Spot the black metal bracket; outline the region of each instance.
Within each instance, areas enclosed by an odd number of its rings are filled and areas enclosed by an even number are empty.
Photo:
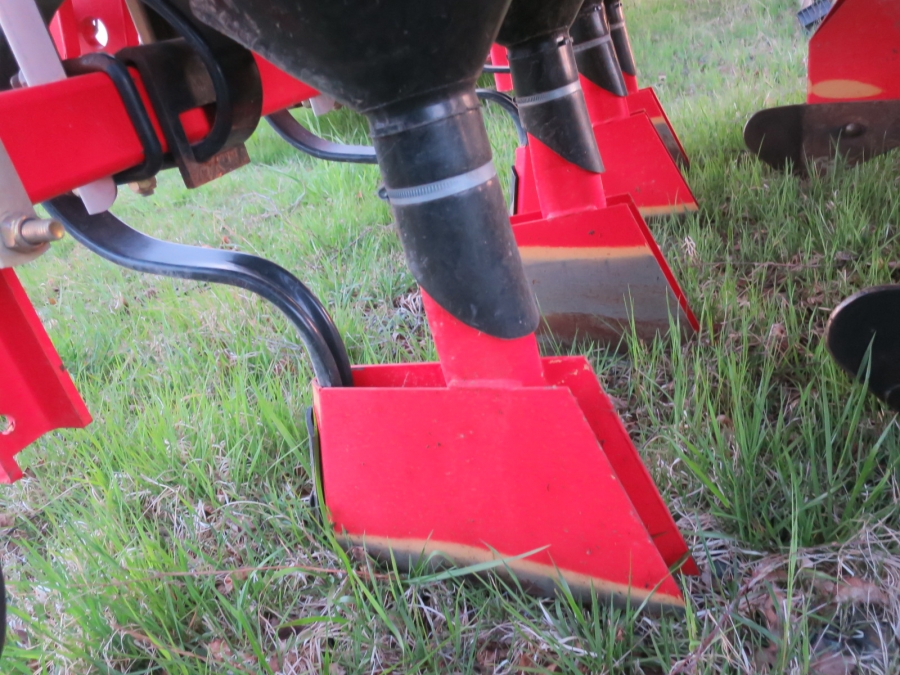
[[[72,76],[101,71],[111,79],[116,88],[143,147],[144,161],[140,165],[114,175],[115,181],[120,184],[143,180],[155,176],[164,166],[164,155],[162,147],[142,99],[126,65],[121,61],[110,55],[102,52],[96,52],[63,62],[66,74]]]
[[[798,20],[802,28],[809,33],[813,32],[823,20],[831,9],[833,4],[833,0],[818,0],[797,13]]]
[[[853,165],[900,147],[900,100],[872,100],[868,101],[839,101],[828,103],[798,104],[760,110],[749,119],[744,128],[744,139],[749,149],[757,153],[762,161],[777,169],[791,168],[795,174],[821,173],[838,154]]]
[[[188,188],[197,187],[250,162],[249,156],[243,144],[255,130],[262,111],[262,86],[259,73],[252,53],[229,38],[200,27],[167,0],[142,0],[172,26],[179,38],[120,50],[116,57],[139,72],[169,147],[174,162],[178,167]],[[203,139],[193,145],[189,142],[179,117],[182,112],[204,106],[215,106],[211,129]]]
[[[137,271],[165,276],[224,284],[246,289],[266,299],[280,309],[297,329],[311,359],[316,378],[322,386],[352,386],[352,376],[349,358],[339,332],[322,304],[308,288],[288,271],[270,261],[243,253],[176,244],[152,238],[130,227],[108,212],[89,216],[80,200],[73,196],[62,196],[46,202],[44,206],[50,214],[64,224],[68,232],[79,242],[98,255],[118,265]]]

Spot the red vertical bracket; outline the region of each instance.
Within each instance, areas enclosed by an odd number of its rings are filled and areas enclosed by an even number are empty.
[[[810,41],[808,65],[808,103],[821,103],[856,100],[890,100],[900,98],[900,4],[892,0],[845,0],[835,4]]]
[[[491,49],[490,56],[492,65],[497,66],[509,66],[506,48],[498,44],[494,44]],[[512,79],[510,73],[495,73],[494,75],[496,90],[503,92],[513,91],[513,86]]]
[[[0,269],[0,483],[10,483],[20,478],[22,473],[14,458],[17,453],[42,435],[54,429],[64,427],[83,427],[91,422],[90,414],[74,386],[17,277],[11,269]]]

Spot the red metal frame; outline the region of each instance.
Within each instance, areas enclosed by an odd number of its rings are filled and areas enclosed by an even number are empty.
[[[900,98],[900,3],[889,0],[838,0],[810,40],[808,67],[808,103],[821,103],[858,100],[887,100]]]
[[[336,533],[347,542],[364,543],[371,552],[391,552],[397,559],[420,558],[439,551],[457,563],[471,563],[543,549],[527,559],[507,563],[518,576],[550,592],[555,578],[562,575],[574,591],[641,600],[653,593],[650,603],[660,607],[683,606],[680,591],[668,568],[697,573],[684,542],[619,418],[584,357],[540,358],[534,336],[513,340],[494,339],[460,323],[425,295],[425,307],[441,362],[356,367],[353,388],[322,388],[314,384],[314,404],[319,432],[324,499]]]
[[[10,483],[21,478],[22,473],[14,458],[17,453],[45,433],[61,427],[83,427],[90,423],[91,418],[14,272],[10,269],[0,269],[0,400],[0,415],[5,417],[7,423],[0,426],[0,483]]]
[[[77,187],[137,165],[143,160],[143,150],[113,83],[104,74],[90,74],[47,85],[0,93],[0,135],[32,201],[36,203],[69,191]],[[122,46],[137,44],[137,34],[123,0],[67,0],[50,26],[59,51],[68,59],[93,51],[114,51]],[[263,116],[296,105],[319,94],[315,89],[288,75],[261,57],[255,55],[263,86]],[[198,141],[211,129],[210,112],[198,108],[182,115],[181,120],[190,141]],[[103,21],[107,29],[108,41],[105,47],[85,39],[85,29],[95,18]],[[164,149],[167,144],[138,74],[131,70]]]
[[[490,52],[491,64],[498,66],[509,66],[509,62],[507,56],[507,50],[499,44],[493,44]],[[494,77],[496,89],[501,92],[507,92],[512,91],[513,87],[512,79],[510,73],[495,73]]]
[[[139,164],[143,159],[142,147],[115,87],[106,75],[95,73],[45,85],[0,93],[0,136],[32,201],[37,203],[72,190],[80,186]],[[257,55],[264,90],[262,114],[268,114],[297,104],[318,94],[313,88],[289,76]],[[210,128],[210,119],[202,108],[184,114],[181,118],[190,141],[202,139]],[[163,147],[167,146],[137,73],[131,72],[143,95]]]
[[[113,83],[103,74],[90,74],[47,85],[0,92],[0,136],[33,204],[141,163],[143,157],[142,147]],[[0,429],[0,482],[11,482],[22,476],[13,456],[44,433],[59,427],[82,427],[90,422],[90,415],[75,390],[13,271],[0,269],[0,414],[15,421],[12,430]],[[113,51],[138,43],[137,33],[122,0],[67,0],[50,26],[62,58],[72,58],[91,51]],[[264,88],[263,113],[268,114],[313,97],[319,93],[257,57]],[[198,109],[181,116],[189,139],[200,140],[211,128],[206,111]],[[103,21],[108,39],[105,46],[86,38],[95,19]],[[132,71],[164,147],[166,143],[137,73]]]
[[[61,59],[71,59],[90,52],[101,51],[112,54],[123,48],[140,44],[139,36],[126,4],[123,0],[67,0],[60,7],[50,25],[50,31]],[[96,32],[101,26],[107,42],[103,43],[97,41]]]

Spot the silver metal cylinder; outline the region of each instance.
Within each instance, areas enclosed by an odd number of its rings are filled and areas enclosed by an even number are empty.
[[[22,252],[27,252],[44,245],[62,239],[66,231],[60,222],[52,219],[42,219],[24,216],[5,219],[0,225],[0,243],[10,250]]]

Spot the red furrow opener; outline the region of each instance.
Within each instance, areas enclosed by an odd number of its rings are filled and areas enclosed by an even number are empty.
[[[168,93],[157,80],[153,65],[168,64],[170,82],[195,54],[170,41],[128,47],[115,56],[80,61],[68,80],[0,93],[0,133],[30,204],[40,199],[77,240],[115,263],[145,272],[235,284],[265,296],[289,316],[306,344],[316,373],[311,431],[319,502],[342,542],[364,545],[374,555],[393,554],[401,564],[423,558],[460,564],[496,559],[539,592],[552,592],[563,579],[578,596],[644,601],[657,610],[684,606],[672,571],[697,572],[684,540],[586,358],[540,358],[534,334],[540,315],[515,242],[542,255],[542,222],[520,223],[514,238],[493,163],[474,85],[506,9],[505,0],[458,0],[322,3],[315,0],[229,0],[152,0],[151,5],[199,40],[205,67],[225,75],[224,95],[256,101],[255,117],[292,105],[313,91],[278,69],[306,77],[314,87],[366,115],[407,261],[420,286],[440,362],[351,367],[340,337],[323,307],[296,278],[269,262],[240,253],[188,247],[155,240],[132,229],[107,212],[92,215],[74,196],[60,196],[85,182],[147,166],[156,152],[179,154],[178,142],[189,142],[195,156],[168,158],[190,180],[215,178],[216,152],[208,159],[196,149],[218,129],[224,101],[201,89],[189,111],[160,105]],[[559,208],[560,191],[545,190],[553,223],[566,231],[566,249],[592,248],[586,217],[599,205],[622,225],[621,252],[650,250],[653,245],[632,203],[606,203],[597,172],[568,161],[533,135],[534,167],[569,181],[569,190],[586,193],[575,208]],[[557,25],[542,1],[514,0],[500,37],[524,58],[536,58],[552,39],[535,28],[553,26],[564,33],[570,18]],[[253,127],[236,108],[224,152],[239,147]],[[566,41],[550,59],[574,71],[574,54]],[[255,58],[208,26],[264,53]],[[582,0],[565,0],[559,10],[573,18]],[[584,107],[565,102],[563,109],[585,117]],[[598,161],[595,144],[586,153],[582,163]],[[104,72],[79,74],[102,61]]]
[[[699,327],[679,286],[629,193],[608,198],[610,170],[598,149],[596,125],[592,127],[582,86],[598,88],[579,75],[575,53],[567,31],[582,3],[568,1],[568,15],[559,10],[552,17],[559,45],[553,49],[538,43],[512,20],[519,5],[513,4],[497,42],[506,47],[522,123],[528,134],[528,143],[516,150],[517,198],[518,210],[511,220],[526,270],[542,312],[546,331],[564,342],[587,338],[615,344],[633,328],[641,339],[668,332],[673,316],[680,330],[688,334]],[[680,181],[680,175],[648,122],[644,128],[661,156]],[[638,123],[646,122],[646,116],[636,116]],[[547,32],[546,25],[535,29]]]
[[[678,167],[688,165],[688,159],[652,88],[638,89],[634,59],[620,3],[600,0],[586,0],[570,30],[573,41],[581,83],[605,168],[604,182],[608,195],[629,194],[644,217],[659,216],[696,211],[698,206]],[[533,184],[522,180],[520,174],[516,212],[526,212],[532,209],[537,198]],[[508,57],[502,45],[493,45],[491,63],[508,66]],[[513,90],[512,76],[499,72],[495,77],[498,91]],[[615,19],[610,26],[607,12]]]

